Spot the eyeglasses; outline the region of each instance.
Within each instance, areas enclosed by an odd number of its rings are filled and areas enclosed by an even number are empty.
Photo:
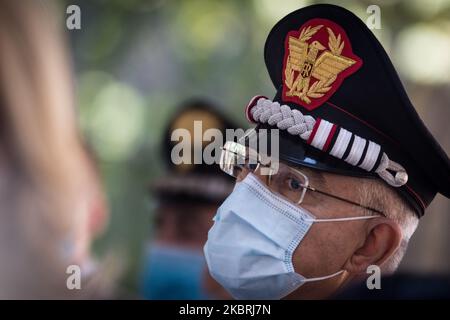
[[[280,162],[274,161],[268,157],[264,158],[254,150],[239,143],[227,141],[222,149],[220,164],[221,170],[241,181],[248,173],[252,173],[258,176],[262,182],[266,184],[271,191],[280,195],[297,204],[315,204],[322,200],[321,197],[325,196],[336,200],[345,202],[382,215],[386,218],[386,214],[375,208],[369,207],[348,199],[322,191],[310,185],[308,177],[304,173],[285,164]]]

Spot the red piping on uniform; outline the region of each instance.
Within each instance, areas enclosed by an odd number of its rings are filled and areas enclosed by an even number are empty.
[[[422,205],[422,207],[424,211],[426,207],[423,201],[420,197],[412,188],[407,185],[404,186],[408,189],[409,192],[415,196],[417,200],[419,200],[421,207]]]
[[[367,122],[361,119],[344,109],[339,107],[331,102],[327,101],[326,103],[332,107],[335,108],[344,113],[359,121],[376,132],[384,137],[393,143],[398,146],[400,146],[400,144],[384,133]],[[424,211],[426,207],[424,202],[421,198],[412,188],[407,185],[405,185],[406,189],[419,201],[419,203],[423,209]]]
[[[326,103],[330,105],[332,107],[337,109],[342,112],[343,112],[348,115],[359,121],[376,132],[384,137],[390,141],[398,146],[400,146],[400,144],[384,133],[367,122],[359,118],[348,111],[328,101]]]

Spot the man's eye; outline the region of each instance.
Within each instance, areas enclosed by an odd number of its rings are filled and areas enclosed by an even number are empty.
[[[301,187],[301,183],[297,180],[293,178],[289,178],[288,181],[288,185],[291,190],[299,190]]]

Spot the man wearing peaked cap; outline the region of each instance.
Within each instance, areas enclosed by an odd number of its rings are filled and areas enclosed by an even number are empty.
[[[274,26],[265,42],[264,57],[269,75],[277,92],[273,99],[257,96],[250,101],[246,110],[247,119],[256,124],[255,137],[265,129],[278,129],[279,142],[279,154],[262,155],[247,145],[245,140],[240,143],[227,142],[222,153],[221,169],[238,179],[235,189],[218,210],[204,250],[211,275],[236,298],[251,299],[310,298],[327,298],[351,283],[363,280],[368,266],[377,265],[385,275],[394,271],[403,257],[408,243],[427,207],[438,192],[450,197],[450,166],[448,157],[421,121],[409,99],[390,60],[381,45],[362,21],[346,9],[332,5],[314,5],[292,12]],[[269,156],[270,161],[261,161]]]

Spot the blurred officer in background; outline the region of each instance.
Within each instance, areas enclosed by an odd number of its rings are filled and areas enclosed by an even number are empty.
[[[13,1],[5,0],[0,3],[0,298],[65,298],[96,295],[86,288],[86,281],[81,283],[83,290],[69,290],[66,282],[68,275],[66,271],[69,265],[80,266],[82,280],[93,274],[90,262],[90,244],[92,237],[103,229],[107,215],[106,205],[96,166],[83,147],[77,126],[73,90],[73,78],[62,34],[63,26],[57,23],[51,2],[44,5],[38,1]]]
[[[142,281],[143,296],[148,299],[192,299],[227,298],[228,294],[208,275],[202,249],[207,237],[207,233],[212,224],[212,219],[218,207],[231,191],[234,183],[232,179],[221,171],[217,165],[194,164],[194,153],[199,150],[202,154],[208,142],[202,139],[204,131],[213,128],[219,129],[225,139],[225,129],[232,129],[236,127],[228,120],[209,102],[202,100],[190,100],[181,106],[175,116],[168,124],[163,140],[162,152],[164,157],[164,163],[168,164],[169,169],[167,173],[152,184],[151,189],[152,196],[157,200],[157,206],[154,224],[154,235],[146,259]],[[171,136],[175,129],[185,129],[191,135],[191,164],[184,163],[176,165],[171,157],[172,151],[178,141],[172,141]],[[194,120],[198,126],[201,122],[201,131],[195,133]]]

